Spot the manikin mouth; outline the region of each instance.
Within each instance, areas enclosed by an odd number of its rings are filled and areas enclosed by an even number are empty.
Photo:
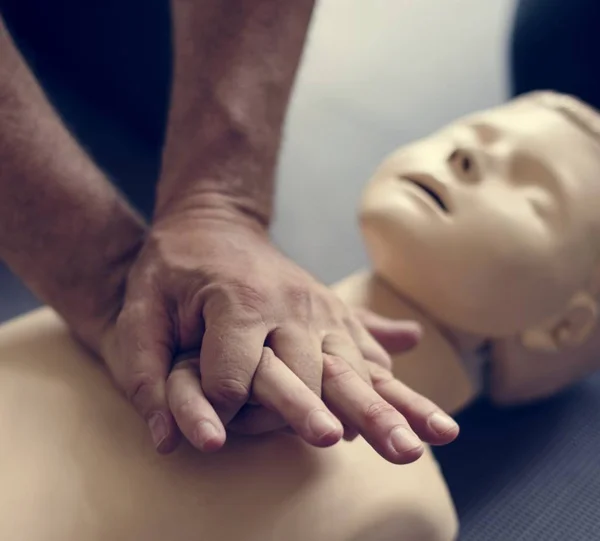
[[[430,185],[436,182],[429,182],[426,179],[416,175],[402,175],[403,180],[407,181],[423,191],[444,213],[448,213],[449,209],[441,195]]]

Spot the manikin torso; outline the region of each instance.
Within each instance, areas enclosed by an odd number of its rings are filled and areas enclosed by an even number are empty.
[[[50,309],[39,310],[0,327],[0,424],[3,434],[0,452],[0,539],[10,541],[393,541],[451,541],[456,535],[457,519],[444,479],[429,449],[416,463],[400,467],[385,461],[361,438],[326,449],[311,448],[296,437],[282,434],[265,437],[229,438],[224,450],[205,456],[184,443],[168,458],[156,454],[143,422],[114,388],[101,366],[72,341],[66,328]]]
[[[555,392],[592,370],[600,336],[596,325],[597,255],[593,207],[598,203],[592,177],[600,168],[599,154],[594,137],[542,101],[563,99],[556,96],[542,96],[466,119],[425,140],[408,147],[384,162],[367,188],[361,210],[362,226],[374,269],[351,276],[334,287],[348,304],[367,306],[386,316],[420,320],[425,332],[423,342],[411,353],[394,359],[394,374],[453,413],[462,408],[481,392],[481,366],[473,356],[484,344],[490,352],[490,392],[497,402],[523,401]],[[0,539],[27,541],[186,541],[196,540],[219,541],[372,541],[450,541],[456,537],[457,520],[447,488],[430,450],[414,464],[397,467],[383,460],[360,439],[324,450],[311,448],[290,435],[275,435],[263,438],[231,438],[225,450],[207,457],[184,445],[170,458],[156,455],[143,424],[112,386],[101,367],[74,343],[54,313],[44,308],[0,327],[0,420],[3,432],[0,454]],[[596,114],[583,108],[584,121]]]

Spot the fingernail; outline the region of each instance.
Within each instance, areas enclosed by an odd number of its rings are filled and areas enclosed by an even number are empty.
[[[319,439],[337,430],[338,427],[329,414],[321,410],[315,410],[309,414],[308,425],[313,434]]]
[[[397,453],[405,453],[422,447],[422,442],[411,432],[404,427],[398,426],[393,429],[390,434],[390,441],[393,448]]]
[[[347,441],[352,441],[357,438],[359,435],[359,431],[353,428],[345,427],[344,430],[344,439]]]
[[[148,424],[151,434],[152,439],[155,447],[157,450],[167,437],[168,434],[166,421],[164,417],[161,413],[155,413],[149,418]]]
[[[195,432],[195,438],[202,451],[206,451],[210,450],[208,447],[210,443],[219,440],[220,433],[217,429],[214,424],[209,421],[202,421],[197,424]]]
[[[438,435],[444,435],[458,427],[457,423],[451,418],[444,414],[439,412],[435,412],[429,417],[428,424]]]

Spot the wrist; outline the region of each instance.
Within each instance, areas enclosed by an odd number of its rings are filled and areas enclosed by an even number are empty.
[[[77,336],[94,352],[101,353],[102,343],[106,330],[112,327],[122,307],[129,273],[141,250],[146,236],[147,230],[143,222],[131,219],[111,232],[107,232],[106,237],[98,238],[95,245],[99,252],[99,257],[91,261],[82,261],[74,271],[80,275],[82,279],[67,293],[63,290],[58,293],[65,301],[62,315]]]
[[[207,128],[201,118],[197,118],[199,129],[192,135],[182,138],[173,134],[167,137],[160,180],[157,189],[155,217],[176,212],[216,211],[232,213],[254,219],[264,227],[268,227],[272,213],[274,189],[274,179],[277,149],[272,140],[265,140],[252,133],[251,126],[234,125],[231,120],[222,118],[222,122],[213,121]],[[181,130],[175,130],[176,134],[180,135]]]
[[[93,208],[88,209],[87,216],[73,216],[71,231],[62,230],[56,239],[47,238],[47,245],[27,246],[21,250],[12,250],[6,254],[5,261],[41,301],[50,306],[64,319],[74,333],[85,345],[96,353],[100,352],[103,333],[115,320],[121,307],[128,274],[142,246],[146,233],[146,225],[123,201],[117,200],[109,212],[94,212]]]
[[[147,234],[147,227],[141,219],[123,203],[125,207],[120,215],[115,217],[94,235],[89,241],[95,253],[87,257],[78,257],[72,270],[64,274],[67,284],[61,285],[60,280],[56,282],[59,286],[56,304],[62,306],[61,314],[79,338],[89,347],[96,352],[100,351],[102,338],[107,328],[114,323],[122,307],[128,275],[139,254]]]
[[[153,221],[153,226],[161,226],[176,222],[224,223],[232,225],[241,225],[258,232],[268,232],[271,220],[271,205],[264,205],[260,200],[241,194],[229,193],[225,190],[201,189],[196,189],[187,194],[175,197],[156,205]]]

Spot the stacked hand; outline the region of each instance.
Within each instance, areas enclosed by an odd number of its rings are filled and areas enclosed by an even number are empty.
[[[61,314],[79,339],[105,358],[114,378],[149,425],[156,447],[163,453],[173,449],[181,432],[199,450],[214,451],[225,443],[225,428],[253,434],[289,427],[310,444],[325,446],[360,433],[386,458],[398,463],[416,459],[423,449],[419,437],[433,443],[446,443],[455,437],[458,427],[432,404],[390,377],[388,355],[366,330],[377,331],[396,351],[410,347],[418,337],[415,328],[350,313],[334,294],[280,254],[269,241],[260,221],[267,222],[271,214],[276,165],[287,108],[314,2],[247,1],[234,15],[219,2],[171,2],[174,44],[174,66],[169,115],[156,198],[158,214],[140,250],[147,227],[93,163],[62,124],[12,42],[0,15],[0,257],[40,298]],[[173,359],[195,349],[198,355],[173,365]],[[228,205],[209,206],[207,196]]]
[[[180,431],[198,450],[215,451],[225,443],[226,428],[251,435],[289,427],[310,444],[324,447],[360,433],[384,458],[396,463],[414,462],[423,452],[422,440],[434,444],[445,444],[457,437],[458,426],[436,406],[391,376],[391,361],[383,346],[396,352],[411,348],[418,341],[419,331],[415,324],[390,322],[369,313],[353,313],[329,290],[281,254],[270,242],[262,229],[233,214],[200,213],[167,217],[156,222],[129,276],[124,304],[113,329],[106,335],[104,355],[115,380],[147,422],[158,451],[169,452],[176,446]]]

